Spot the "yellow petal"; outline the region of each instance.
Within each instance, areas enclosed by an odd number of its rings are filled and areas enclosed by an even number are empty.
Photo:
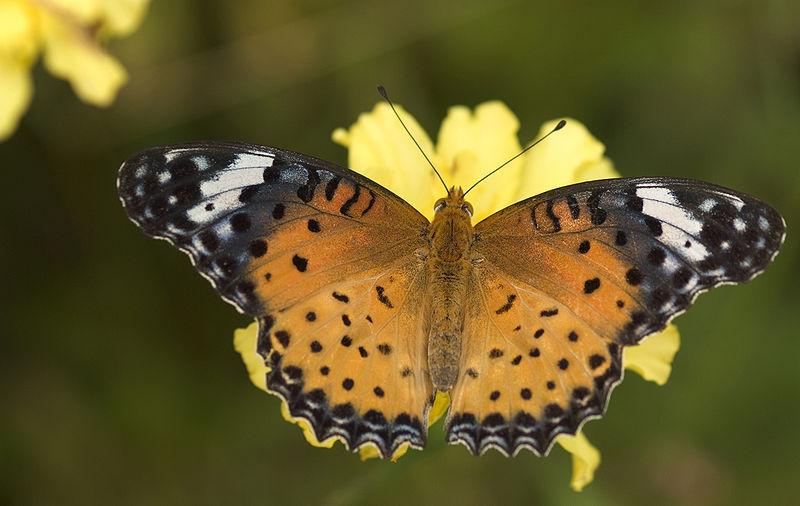
[[[436,423],[447,411],[450,405],[450,395],[446,392],[437,391],[434,402],[428,414],[428,425],[429,427]]]
[[[38,48],[37,12],[29,3],[21,0],[1,0],[0,5],[0,58],[15,60],[21,63],[31,64]]]
[[[384,186],[408,202],[421,212],[430,218],[435,200],[443,195],[443,191],[433,172],[387,104],[379,102],[370,113],[361,114],[356,123],[351,126],[349,130],[341,129],[334,131],[332,137],[335,142],[348,148],[348,165],[352,169]],[[399,114],[426,154],[436,163],[432,142],[428,136],[415,119],[400,106],[396,106]]]
[[[380,457],[380,454],[376,446],[369,444],[359,448],[359,456],[362,461]],[[410,446],[408,443],[402,443],[395,451],[390,458],[391,462],[396,462],[406,454]]]
[[[443,163],[440,170],[448,185],[461,186],[465,189],[517,153],[521,149],[517,136],[519,121],[510,109],[501,101],[492,101],[478,105],[473,112],[463,105],[450,108],[440,130],[437,143],[437,153]],[[477,221],[514,202],[521,168],[521,161],[515,161],[502,169],[503,172],[480,184],[468,196],[475,210],[473,221]],[[465,152],[471,153],[473,164],[457,163]]]
[[[15,131],[22,116],[30,103],[33,89],[29,65],[15,60],[8,60],[0,57],[0,140],[4,140]]]
[[[567,125],[531,150],[524,157],[522,180],[517,197],[520,199],[535,195],[551,189],[583,181],[615,177],[619,177],[609,160],[603,157],[605,147],[577,120],[567,118]],[[543,124],[537,138],[548,133],[556,125],[557,119]]]
[[[395,462],[405,455],[410,447],[409,443],[406,442],[401,444],[391,457],[391,462]]]
[[[378,450],[375,446],[371,445],[363,446],[359,449],[359,456],[362,462],[370,459],[377,458],[381,455]]]
[[[100,5],[103,19],[102,30],[104,34],[115,36],[119,37],[129,35],[139,27],[151,0],[101,0]]]
[[[83,101],[99,106],[107,106],[113,101],[118,90],[127,79],[127,73],[117,60],[103,50],[96,41],[86,31],[75,25],[66,22],[60,17],[45,13],[42,17],[42,31],[45,45],[44,62],[47,69],[56,76],[67,79],[75,92]]]
[[[316,436],[310,423],[306,419],[298,417],[293,417],[290,412],[287,403],[281,399],[281,414],[284,419],[289,422],[298,425],[301,429],[304,437],[308,443],[315,447],[326,448],[331,448],[338,441],[344,441],[340,436],[332,436],[323,441],[319,441]]]
[[[572,476],[570,485],[572,489],[578,492],[582,490],[585,486],[592,482],[595,472],[599,465],[601,460],[600,453],[588,440],[582,432],[578,432],[575,436],[563,435],[557,437],[556,442],[572,455]]]
[[[40,2],[41,8],[61,17],[70,22],[85,26],[92,25],[98,21],[100,14],[100,4],[99,0],[48,0],[45,2]]]
[[[265,364],[263,357],[257,353],[257,339],[258,325],[255,321],[245,328],[234,330],[234,348],[240,355],[246,367],[250,380],[254,385],[262,390],[266,391],[266,376],[270,369]]]
[[[637,373],[647,380],[663,386],[667,381],[671,372],[671,365],[680,345],[680,337],[677,327],[670,323],[663,331],[647,337],[639,345],[624,348],[623,355],[623,366]]]

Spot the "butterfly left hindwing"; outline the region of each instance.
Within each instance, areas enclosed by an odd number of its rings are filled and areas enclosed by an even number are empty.
[[[509,207],[477,224],[474,251],[483,258],[473,275],[472,288],[477,295],[466,316],[460,378],[451,395],[453,399],[447,429],[449,442],[465,444],[473,453],[495,448],[509,455],[525,447],[546,454],[558,433],[574,434],[586,419],[602,414],[611,391],[622,375],[621,347],[636,344],[644,337],[663,328],[669,320],[690,306],[697,294],[720,284],[744,282],[763,270],[776,254],[784,235],[784,221],[774,209],[752,197],[707,183],[667,178],[642,178],[597,181],[560,188]]]

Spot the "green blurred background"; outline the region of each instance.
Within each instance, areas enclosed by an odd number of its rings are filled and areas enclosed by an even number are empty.
[[[80,103],[66,84],[36,68],[36,98],[16,135],[0,145],[4,186],[2,205],[2,366],[0,370],[0,503],[5,504],[538,504],[796,504],[800,457],[800,316],[800,262],[792,225],[800,220],[800,3],[788,1],[704,2],[413,1],[309,0],[294,2],[155,1],[139,32],[110,46],[130,72],[130,81],[111,108],[102,111]],[[510,460],[493,453],[478,459],[443,443],[441,426],[433,427],[428,448],[392,464],[360,460],[342,449],[320,450],[307,445],[298,428],[281,420],[278,400],[252,387],[232,346],[232,330],[249,322],[223,303],[178,251],[144,237],[124,216],[115,191],[116,169],[130,153],[151,146],[198,139],[229,139],[281,146],[343,163],[347,153],[329,140],[334,127],[347,126],[377,101],[375,85],[381,82],[434,135],[449,106],[501,98],[522,119],[521,140],[530,140],[543,121],[564,115],[580,118],[603,143],[622,174],[697,177],[752,193],[775,205],[789,222],[789,238],[773,267],[749,285],[713,291],[677,320],[684,338],[669,385],[660,388],[632,374],[615,393],[607,417],[587,425],[587,434],[604,456],[595,480],[581,495],[569,490],[570,457],[558,448],[545,460],[527,453]]]

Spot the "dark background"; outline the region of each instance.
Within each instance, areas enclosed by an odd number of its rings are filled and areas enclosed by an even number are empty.
[[[139,32],[110,46],[130,72],[130,81],[112,107],[103,111],[80,103],[67,85],[36,67],[34,103],[14,137],[0,145],[3,183],[0,253],[2,283],[0,395],[0,503],[9,504],[539,504],[786,504],[795,502],[800,450],[800,339],[800,266],[793,226],[800,218],[800,3],[783,1],[679,2],[540,2],[307,0],[294,2],[155,1]],[[307,445],[298,428],[281,420],[278,400],[253,387],[232,347],[232,330],[249,322],[222,302],[183,256],[165,244],[146,239],[124,216],[115,192],[116,168],[134,151],[154,145],[198,139],[231,139],[281,146],[343,163],[347,153],[329,140],[334,127],[347,126],[376,102],[375,84],[382,82],[433,136],[449,106],[501,98],[520,117],[522,142],[532,138],[543,121],[562,116],[578,117],[607,147],[607,154],[623,174],[697,177],[751,193],[775,205],[786,218],[790,236],[772,268],[749,285],[715,290],[677,320],[684,338],[669,385],[660,388],[632,374],[615,393],[608,415],[585,431],[604,456],[595,481],[580,495],[569,490],[570,460],[559,448],[545,460],[526,453],[512,460],[494,453],[474,459],[461,447],[445,447],[440,426],[432,428],[429,447],[394,464],[361,461],[341,449],[321,450]]]

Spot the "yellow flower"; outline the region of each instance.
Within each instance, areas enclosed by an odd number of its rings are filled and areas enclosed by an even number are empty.
[[[475,210],[475,222],[513,203],[553,188],[578,182],[619,176],[604,153],[605,147],[578,121],[569,118],[568,127],[502,169],[502,173],[476,187],[470,194]],[[401,108],[397,108],[407,126],[448,184],[466,187],[520,151],[521,146],[517,137],[519,123],[515,115],[502,102],[492,101],[477,106],[474,111],[462,106],[452,107],[443,122],[435,145],[416,120]],[[429,218],[433,217],[434,202],[442,196],[443,190],[432,171],[388,106],[380,102],[371,112],[362,114],[349,129],[337,129],[332,136],[334,141],[348,148],[348,166],[388,188],[413,205]],[[625,350],[623,360],[624,367],[661,386],[667,381],[680,340],[676,327],[670,324],[664,331],[646,338],[639,346]],[[591,481],[600,461],[600,453],[580,431],[576,436],[559,435],[556,442],[572,455],[573,465],[571,487],[578,492]],[[265,372],[262,359],[255,352],[256,328],[252,325],[245,331],[237,331],[236,348],[242,355],[252,379],[259,388],[265,389]],[[438,394],[430,413],[429,425],[446,413],[450,401],[446,394]],[[556,119],[541,126],[539,136],[544,135],[556,125]],[[362,459],[378,456],[376,451],[361,449]],[[305,427],[305,436],[315,446],[321,445]],[[393,455],[394,461],[406,452],[400,451]]]
[[[32,96],[31,69],[41,51],[45,67],[53,74],[69,81],[76,94],[84,101],[97,106],[107,106],[113,101],[119,88],[127,80],[127,75],[120,63],[103,49],[101,42],[108,38],[129,35],[138,27],[150,0],[0,0],[0,141],[13,133]]]

